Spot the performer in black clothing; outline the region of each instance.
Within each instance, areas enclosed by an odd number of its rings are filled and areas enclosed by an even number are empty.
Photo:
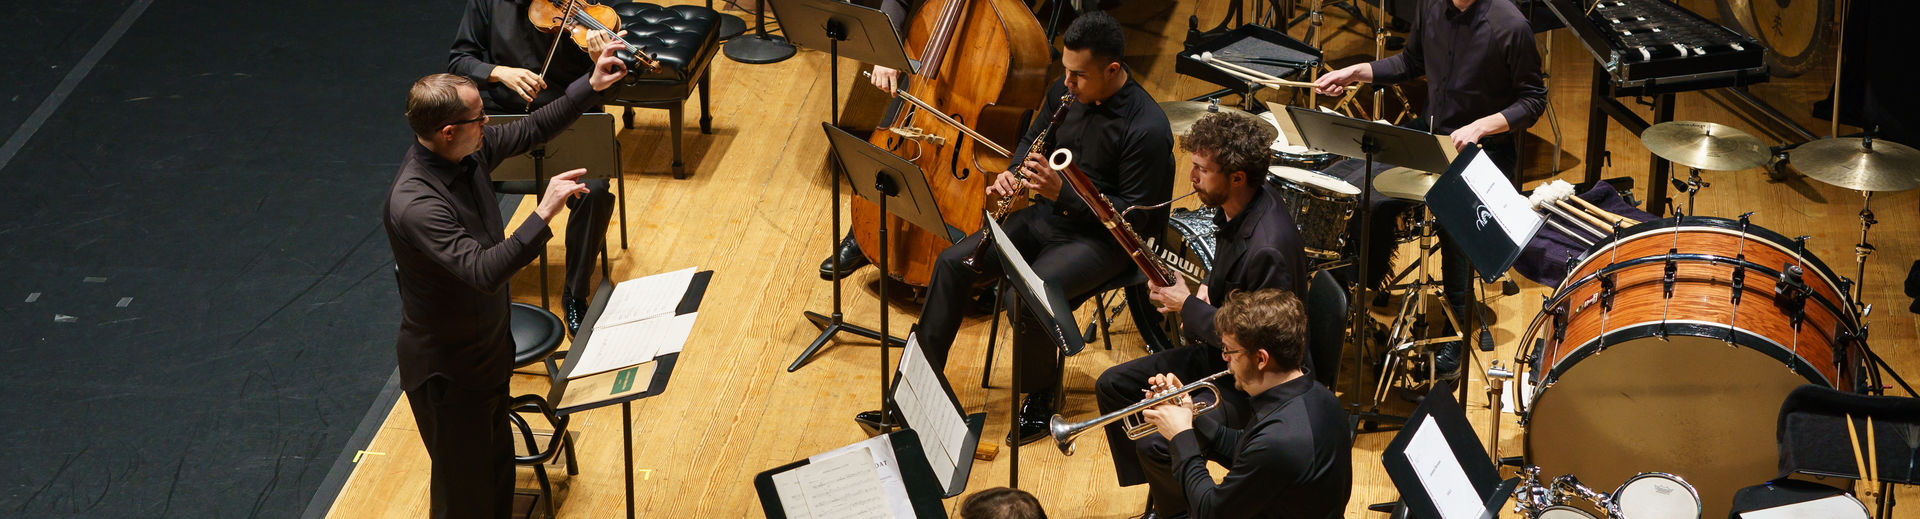
[[[1108,15],[1096,11],[1082,16],[1065,31],[1064,79],[1054,83],[1017,150],[1027,150],[1067,93],[1075,96],[1064,120],[1049,136],[1053,144],[1041,146],[1043,150],[1072,149],[1077,165],[1117,209],[1167,201],[1173,182],[1172,141],[1169,121],[1148,93],[1134,81],[1120,59],[1125,48],[1121,26]],[[1063,190],[1063,180],[1039,153],[1024,157],[1025,180],[1003,171],[986,190],[991,199],[1014,194],[1023,186],[1039,197],[1029,207],[1009,213],[1000,225],[1039,277],[1077,302],[1091,296],[1091,290],[1136,268],[1084,201],[1071,190]],[[977,273],[962,264],[984,237],[978,231],[938,254],[932,273],[916,336],[934,366],[944,368],[973,285],[1003,276],[992,248]],[[1021,423],[1014,431],[1020,444],[1044,438],[1058,388],[1060,373],[1055,342],[1023,311],[1014,318],[1014,348],[1022,363],[1021,386],[1032,389],[1021,410]],[[1158,235],[1166,224],[1166,209],[1135,211],[1127,216],[1129,223],[1142,235]]]
[[[595,72],[568,85],[564,96],[516,124],[488,127],[477,87],[469,78],[440,73],[417,80],[408,96],[407,119],[418,140],[405,155],[384,207],[383,222],[396,262],[402,320],[396,347],[401,384],[432,462],[432,517],[507,517],[511,500],[513,476],[507,414],[508,386],[515,345],[509,327],[510,300],[506,285],[513,273],[533,260],[551,235],[546,224],[564,209],[566,201],[587,191],[576,181],[586,170],[567,171],[551,179],[539,207],[508,236],[487,184],[490,171],[499,163],[559,134],[587,108],[598,105],[598,93],[626,75],[620,60],[611,54],[625,45],[615,43],[602,53]]]
[[[1250,426],[1233,429],[1210,420],[1195,420],[1188,397],[1143,410],[1144,419],[1171,443],[1173,466],[1149,467],[1153,474],[1173,476],[1183,490],[1187,506],[1182,512],[1193,518],[1341,518],[1351,492],[1352,477],[1350,429],[1339,399],[1302,370],[1307,336],[1306,318],[1300,298],[1282,289],[1233,293],[1214,316],[1235,388],[1253,396]],[[1155,388],[1161,392],[1181,386],[1180,378],[1170,373],[1155,377]],[[1205,466],[1210,459],[1229,467],[1227,474],[1217,485]]]
[[[470,0],[450,52],[447,72],[466,77],[481,85],[484,107],[488,114],[527,114],[559,98],[565,92],[546,88],[549,79],[553,84],[566,85],[590,72],[593,63],[588,54],[569,42],[561,42],[548,64],[548,54],[556,36],[538,31],[527,18],[528,0]],[[567,226],[565,242],[565,278],[561,301],[568,332],[576,331],[593,287],[592,278],[616,202],[607,179],[582,179],[589,192],[569,203],[572,214]],[[591,37],[593,46],[603,50],[613,38]],[[546,74],[543,80],[540,72],[544,65]]]
[[[1221,337],[1213,323],[1216,307],[1209,301],[1240,290],[1281,289],[1304,295],[1309,279],[1301,240],[1290,208],[1264,181],[1270,160],[1268,145],[1274,140],[1275,128],[1253,118],[1222,113],[1210,115],[1198,121],[1180,145],[1191,157],[1190,179],[1203,205],[1219,210],[1214,219],[1218,267],[1209,272],[1198,293],[1191,293],[1184,284],[1166,287],[1150,285],[1151,299],[1159,311],[1177,316],[1187,345],[1125,362],[1106,370],[1096,381],[1097,402],[1103,415],[1139,402],[1152,377],[1167,372],[1193,381],[1225,370],[1228,363],[1221,357]],[[1168,443],[1157,435],[1129,441],[1121,424],[1111,424],[1105,429],[1121,487],[1148,483],[1153,512],[1161,516],[1175,516],[1187,509],[1184,493],[1170,473],[1145,474],[1141,465],[1166,466],[1169,461]],[[1220,411],[1199,418],[1203,421],[1222,421],[1229,426],[1239,426],[1249,408],[1246,394],[1230,387],[1231,378],[1221,379]]]
[[[1377,61],[1354,65],[1322,76],[1314,84],[1322,94],[1339,95],[1344,86],[1357,82],[1396,82],[1426,75],[1429,104],[1423,121],[1414,125],[1417,129],[1450,135],[1456,150],[1474,142],[1518,185],[1518,152],[1514,136],[1528,129],[1546,108],[1546,91],[1531,27],[1514,3],[1476,0],[1429,1],[1420,8],[1405,52]],[[1455,318],[1467,323],[1471,291],[1472,268],[1460,248],[1443,229],[1441,233],[1443,286],[1447,301]],[[1436,355],[1439,372],[1457,372],[1460,342],[1446,344]],[[1382,233],[1375,232],[1373,250],[1385,250]],[[1392,222],[1392,215],[1375,214],[1374,222]],[[1374,274],[1384,274],[1385,268],[1372,268]]]

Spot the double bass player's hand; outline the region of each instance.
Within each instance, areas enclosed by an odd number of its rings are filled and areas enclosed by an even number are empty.
[[[870,75],[870,81],[873,86],[882,90],[890,95],[894,93],[898,86],[899,71],[891,68],[875,65]]]

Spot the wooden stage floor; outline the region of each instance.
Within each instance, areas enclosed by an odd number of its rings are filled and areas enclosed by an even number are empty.
[[[762,513],[750,480],[760,471],[866,438],[850,417],[876,405],[876,342],[843,334],[796,373],[785,369],[819,332],[801,313],[831,309],[831,284],[818,278],[816,267],[837,239],[828,229],[831,203],[821,122],[829,116],[828,58],[824,52],[805,50],[778,65],[746,65],[717,57],[712,66],[714,134],[686,134],[687,180],[671,179],[665,112],[640,110],[636,129],[622,129],[630,247],[611,250],[613,277],[620,280],[692,266],[716,271],[696,331],[681,358],[670,390],[634,406],[635,506],[643,515],[677,517],[756,517]],[[1701,197],[1699,214],[1728,217],[1754,210],[1753,223],[1787,236],[1809,235],[1808,248],[1843,275],[1853,276],[1860,196],[1800,177],[1772,183],[1761,170],[1707,173],[1711,186]],[[1878,216],[1865,300],[1873,303],[1872,344],[1896,369],[1920,375],[1920,357],[1913,349],[1920,325],[1899,285],[1920,250],[1915,191],[1875,197]],[[336,518],[425,516],[429,466],[405,403],[395,406],[351,476],[331,511]],[[1146,498],[1145,487],[1116,488],[1104,437],[1089,433],[1074,456],[1062,456],[1048,440],[1023,449],[1021,486],[1036,495],[1052,517],[1127,517],[1138,513]],[[1190,15],[1198,14],[1206,27],[1220,20],[1224,1],[1134,2],[1115,11],[1128,29],[1129,61],[1143,85],[1160,101],[1198,96],[1216,88],[1173,72]],[[617,517],[623,505],[619,412],[609,409],[574,416],[581,474],[567,478],[560,470],[561,517]],[[1539,146],[1529,164],[1527,188],[1548,177],[1580,181],[1592,57],[1563,31],[1552,39],[1550,99],[1561,130],[1563,172],[1552,172]],[[991,389],[979,387],[988,320],[973,316],[962,328],[947,374],[967,412],[988,412],[984,440],[1000,440],[1007,434],[1009,354],[1000,348]],[[1065,416],[1084,417],[1094,414],[1093,381],[1104,368],[1144,353],[1132,321],[1124,316],[1114,325],[1111,351],[1099,343],[1067,361]],[[1397,498],[1378,461],[1392,433],[1360,434],[1353,453],[1355,487],[1346,516],[1369,517],[1365,505]],[[1521,279],[1519,295],[1503,296],[1491,285],[1499,351],[1490,357],[1511,364],[1519,333],[1550,289]],[[1753,90],[1822,135],[1827,125],[1808,116],[1810,102],[1825,96],[1831,64],[1819,73],[1757,85]],[[1680,94],[1675,118],[1731,124],[1778,145],[1782,136],[1724,106],[1724,96]],[[1644,199],[1649,155],[1632,135],[1614,124],[1606,146],[1614,156],[1606,177],[1636,177]],[[874,267],[850,277],[844,302],[849,322],[878,326]],[[1328,14],[1333,61],[1373,50],[1365,28],[1342,14]],[[976,462],[967,492],[1005,485],[1008,473],[1005,448],[996,460]],[[1483,370],[1471,368],[1469,417],[1484,436],[1488,422]],[[850,61],[842,63],[839,95],[878,96]],[[1502,416],[1501,454],[1519,456],[1522,430],[1511,415]],[[513,282],[515,300],[538,303],[537,268],[528,268]],[[891,306],[893,332],[902,335],[918,314],[918,305],[901,299]],[[546,393],[545,377],[515,375],[514,393]],[[1546,118],[1530,130],[1536,142],[1552,142]],[[1177,190],[1185,193],[1186,159],[1181,156]],[[1901,490],[1902,501],[1920,504],[1920,491]],[[534,488],[530,470],[522,469],[520,488]],[[1695,12],[1712,13],[1711,3],[1694,1]],[[511,217],[516,221],[530,212],[530,202]],[[559,256],[562,240],[554,239],[549,253]],[[1396,400],[1393,410],[1404,414],[1411,407]]]

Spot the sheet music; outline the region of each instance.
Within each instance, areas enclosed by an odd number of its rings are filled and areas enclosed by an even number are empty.
[[[676,316],[644,320],[605,328],[597,327],[592,331],[587,344],[581,351],[568,378],[572,379],[649,362],[661,355],[680,351],[689,337],[699,312]]]
[[[1487,513],[1484,502],[1471,483],[1438,425],[1431,418],[1422,421],[1404,452],[1412,467],[1443,519],[1479,519]]]
[[[896,517],[886,502],[887,498],[881,487],[881,480],[873,469],[874,457],[868,447],[861,444],[858,448],[829,456],[824,455],[806,465],[774,476],[776,492],[789,518],[810,518],[890,519]]]
[[[892,513],[892,517],[907,518],[914,517],[912,504],[906,492],[905,484],[900,474],[892,446],[890,434],[873,437],[863,441],[811,457],[812,463],[858,449],[867,449],[871,456],[871,463]],[[835,517],[823,514],[818,517]]]
[[[1518,245],[1526,245],[1543,221],[1541,215],[1534,211],[1526,197],[1520,195],[1505,175],[1491,160],[1486,153],[1478,153],[1463,171],[1463,179],[1483,205],[1476,207],[1476,221],[1484,226],[1484,220],[1489,218],[1498,223],[1511,243]]]
[[[942,489],[950,488],[955,469],[972,452],[963,452],[966,437],[969,431],[961,410],[948,395],[937,374],[922,352],[916,335],[909,334],[906,351],[900,365],[900,384],[893,391],[894,400],[906,422],[918,434],[923,451],[928,463],[940,480]]]
[[[603,312],[596,323],[595,329],[617,326],[642,320],[672,315],[685,295],[697,270],[697,266],[630,280],[616,284]]]
[[[1804,519],[1869,518],[1863,505],[1857,500],[1847,495],[1835,495],[1830,497],[1742,513],[1739,515],[1743,519]]]
[[[1018,272],[1016,273],[1034,293],[1040,304],[1043,314],[1053,318],[1053,306],[1049,300],[1045,282],[1038,277],[1032,270],[1030,264],[1025,260],[1014,246],[1005,236],[1005,231],[989,216],[987,220],[992,229],[990,234],[1003,254],[1008,256]]]

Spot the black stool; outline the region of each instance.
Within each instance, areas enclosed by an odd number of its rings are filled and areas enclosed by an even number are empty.
[[[661,6],[649,3],[632,2],[613,6],[622,19],[621,28],[628,33],[624,40],[631,46],[642,47],[660,63],[657,70],[642,74],[631,74],[610,92],[605,104],[668,110],[670,121],[669,133],[673,150],[672,173],[677,180],[686,178],[682,153],[683,106],[698,82],[701,112],[700,125],[702,134],[711,134],[711,117],[709,109],[710,86],[708,67],[718,48],[720,14],[710,8],[690,5]],[[633,128],[633,113],[629,111],[624,115],[627,128]]]
[[[513,302],[510,309],[510,330],[515,343],[514,369],[538,363],[544,363],[549,379],[557,374],[556,357],[555,352],[559,346],[565,333],[564,323],[554,313],[542,307],[520,302]]]

